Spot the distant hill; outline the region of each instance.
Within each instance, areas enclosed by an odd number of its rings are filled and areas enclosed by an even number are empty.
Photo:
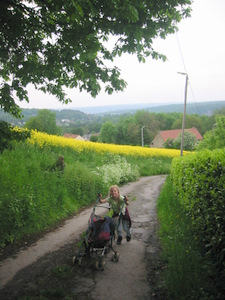
[[[73,108],[75,109],[83,112],[89,114],[100,114],[117,113],[122,113],[133,112],[138,110],[147,108],[152,107],[156,107],[161,106],[157,103],[137,103],[135,104],[131,104],[115,105],[101,106],[81,107]],[[166,104],[162,104],[160,105],[164,105]],[[71,108],[72,110],[74,109],[72,108]]]
[[[85,123],[93,120],[97,117],[101,118],[102,116],[109,115],[132,114],[139,110],[146,110],[153,113],[171,113],[175,112],[179,113],[183,113],[184,108],[183,104],[164,104],[159,105],[154,103],[155,104],[138,104],[116,105],[110,106],[88,107],[82,107],[74,109],[50,110],[56,114],[56,121],[69,120],[73,122]],[[192,103],[188,103],[186,110],[187,114],[208,115],[208,116],[212,115],[214,111],[225,107],[225,101],[210,101],[212,102]],[[0,120],[6,121],[13,124],[20,125],[24,124],[29,118],[38,114],[38,109],[24,109],[22,110],[24,117],[22,120],[14,118],[8,114],[0,110]]]
[[[216,102],[212,102],[192,103],[188,103],[186,107],[186,113],[188,114],[207,115],[209,116],[213,114],[214,111],[223,108],[225,108],[225,101],[214,101]],[[162,113],[162,112],[166,113],[178,112],[183,113],[184,109],[184,104],[173,104],[169,105],[166,105],[158,107],[150,108],[148,108],[148,111],[158,113]]]
[[[87,114],[81,111],[75,110],[63,109],[65,110],[51,110],[51,112],[54,112],[56,116],[56,121],[66,120],[70,120],[72,122],[78,121],[80,123],[85,123],[90,121],[90,120],[96,118],[94,117],[96,116]],[[0,121],[5,121],[12,124],[21,126],[22,125],[31,117],[36,117],[38,114],[39,109],[24,109],[23,108],[22,113],[24,117],[21,119],[17,119],[6,113],[1,110],[0,111]]]
[[[183,113],[184,109],[184,104],[160,104],[162,105],[156,103],[152,104],[137,104],[117,105],[109,106],[87,107],[81,107],[77,109],[86,113],[96,114],[100,115],[115,114],[134,113],[138,110],[142,110],[142,109],[146,110],[150,112],[159,113],[169,113],[178,112]],[[186,113],[189,114],[208,115],[212,115],[214,111],[218,109],[225,108],[225,101],[210,101],[212,102],[191,103],[187,103],[186,109]]]

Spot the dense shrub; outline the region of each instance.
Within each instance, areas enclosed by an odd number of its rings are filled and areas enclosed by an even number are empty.
[[[207,149],[211,150],[225,147],[225,116],[223,115],[216,115],[215,118],[215,123],[212,130],[208,131],[204,134],[203,139],[199,144],[197,148],[197,150],[202,150]]]
[[[169,176],[168,176],[159,196],[157,203],[157,208],[159,223],[160,223],[159,232],[162,250],[161,257],[166,265],[166,268],[162,268],[159,273],[161,273],[159,287],[160,291],[166,289],[168,296],[163,298],[177,300],[186,299],[191,300],[202,299],[221,299],[218,287],[218,277],[210,258],[204,255],[201,246],[201,242],[196,237],[196,233],[192,225],[192,219],[187,213],[183,205],[177,196]]]
[[[171,180],[186,211],[192,220],[192,225],[196,232],[196,235],[204,245],[206,254],[212,258],[218,271],[221,272],[221,278],[225,278],[225,231],[224,233],[225,224],[225,150],[218,150],[220,149],[212,151],[207,150],[198,153],[180,158],[175,158],[172,163],[171,170]]]
[[[197,143],[197,140],[194,134],[190,133],[192,132],[185,131],[184,134],[183,145],[183,149],[189,151],[193,151]],[[177,138],[173,141],[173,147],[176,149],[180,149],[181,147],[182,134],[179,134]]]
[[[93,142],[97,142],[98,140],[98,136],[96,135],[91,135],[90,137],[90,141]]]

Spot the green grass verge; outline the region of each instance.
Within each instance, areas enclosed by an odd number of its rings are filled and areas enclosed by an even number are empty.
[[[191,226],[191,220],[186,214],[176,197],[169,176],[168,176],[157,203],[157,209],[160,226],[159,233],[162,245],[162,259],[166,265],[166,268],[161,275],[165,284],[165,288],[168,292],[169,299],[177,300],[186,299],[221,299],[216,286],[216,273],[210,261],[209,261],[202,255],[201,246],[198,241],[198,237],[193,234]]]

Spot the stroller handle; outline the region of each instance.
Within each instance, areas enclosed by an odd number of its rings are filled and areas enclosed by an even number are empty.
[[[123,200],[126,205],[127,198],[126,194],[125,196],[124,194],[123,199]]]
[[[95,211],[95,209],[97,205],[100,200],[100,197],[101,195],[98,191],[97,198],[97,199],[94,206],[93,211],[94,213]]]

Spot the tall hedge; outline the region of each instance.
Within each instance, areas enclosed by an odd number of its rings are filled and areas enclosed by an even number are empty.
[[[42,148],[25,143],[20,143],[12,151],[6,150],[0,156],[0,180],[1,184],[0,193],[0,248],[5,246],[5,244],[10,243],[23,237],[37,232],[50,226],[59,220],[77,211],[82,207],[89,205],[95,201],[99,191],[103,193],[107,190],[101,179],[91,172],[90,170],[74,160],[73,164],[66,161],[66,166],[63,172],[57,168],[56,163],[59,154],[47,148]]]
[[[182,157],[173,159],[171,167],[171,179],[181,203],[183,204],[187,212],[192,217],[192,224],[196,234],[196,238],[200,239],[204,247],[205,253],[211,256],[219,272],[221,272],[222,277],[225,278],[225,195],[225,149],[218,149],[213,151],[206,150]]]

